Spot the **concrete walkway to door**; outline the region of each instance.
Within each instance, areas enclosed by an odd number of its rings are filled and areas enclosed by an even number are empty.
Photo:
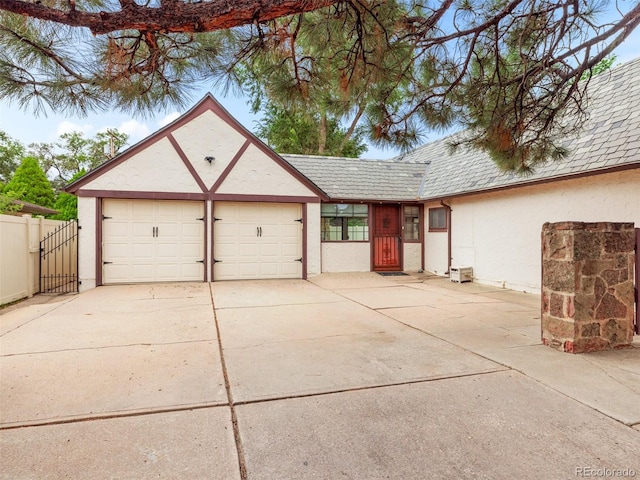
[[[502,479],[577,478],[610,472],[640,472],[640,344],[625,350],[582,355],[565,354],[540,345],[539,297],[470,283],[458,284],[427,276],[385,277],[370,273],[323,275],[307,280],[109,286],[43,303],[29,302],[0,312],[0,479],[82,478],[261,479],[353,478],[434,479],[469,478]]]

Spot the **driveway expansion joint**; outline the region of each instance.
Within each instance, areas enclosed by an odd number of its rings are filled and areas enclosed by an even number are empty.
[[[222,345],[220,328],[216,312],[215,301],[213,295],[213,290],[210,282],[209,289],[210,294],[212,311],[215,325],[218,344],[218,348],[222,372],[223,374],[228,403],[230,410],[234,437],[237,455],[238,465],[241,480],[247,480],[248,477],[245,458],[241,438],[235,406],[233,399],[233,395],[230,382]]]

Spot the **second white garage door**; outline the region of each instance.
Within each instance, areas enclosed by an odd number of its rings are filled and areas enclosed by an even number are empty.
[[[214,202],[214,280],[289,278],[302,278],[302,208],[299,204]]]
[[[204,281],[204,202],[183,201],[104,199],[103,204],[103,283],[126,283],[192,281]]]

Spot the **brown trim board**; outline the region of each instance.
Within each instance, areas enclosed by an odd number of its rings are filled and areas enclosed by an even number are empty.
[[[159,141],[165,138],[167,134],[176,130],[193,120],[207,111],[212,110],[216,102],[209,93],[204,98],[193,107],[175,120],[169,124],[155,132],[115,157],[109,160],[66,187],[65,191],[72,193],[76,192],[84,185],[90,181],[115,167]]]
[[[208,195],[204,193],[178,192],[155,192],[133,191],[92,190],[81,190],[77,192],[77,197],[96,197],[122,199],[144,199],[167,200],[193,200],[202,201],[207,199]]]
[[[178,155],[185,165],[200,188],[201,188],[202,192],[207,192],[207,188],[191,162],[190,162],[188,158],[180,146],[171,133],[168,133],[166,137],[169,141]]]
[[[302,203],[302,267],[302,279],[307,279],[307,273],[308,267],[307,263],[308,255],[308,241],[307,237],[309,230],[307,224],[308,219],[307,208],[307,203]]]
[[[319,203],[320,199],[316,197],[296,196],[272,195],[255,195],[233,194],[212,194],[210,198],[214,201],[248,202],[269,203]]]
[[[213,185],[209,191],[209,193],[215,193],[216,191],[224,181],[236,165],[242,156],[251,144],[251,142],[248,138],[236,153],[230,162],[220,175]]]
[[[102,216],[102,198],[95,198],[96,206],[96,213],[95,220],[96,224],[95,247],[96,287],[102,285],[102,280],[103,274],[102,263],[103,259],[102,252],[103,221]]]

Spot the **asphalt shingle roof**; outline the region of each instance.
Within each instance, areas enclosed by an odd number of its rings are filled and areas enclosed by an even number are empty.
[[[371,160],[348,158],[292,155],[280,155],[288,162],[325,192],[330,198],[341,199],[393,201],[398,200],[417,200],[419,190],[425,171],[425,163],[418,159],[414,160]]]
[[[640,57],[630,62],[603,73],[592,79],[589,86],[590,100],[586,107],[590,116],[577,136],[567,139],[565,146],[571,151],[566,159],[538,166],[533,174],[526,176],[502,173],[487,154],[481,151],[461,147],[453,153],[449,150],[450,137],[427,144],[407,154],[396,157],[397,161],[416,161],[429,163],[420,193],[420,199],[439,198],[529,183],[541,180],[560,178],[587,172],[596,172],[614,167],[640,165]]]

